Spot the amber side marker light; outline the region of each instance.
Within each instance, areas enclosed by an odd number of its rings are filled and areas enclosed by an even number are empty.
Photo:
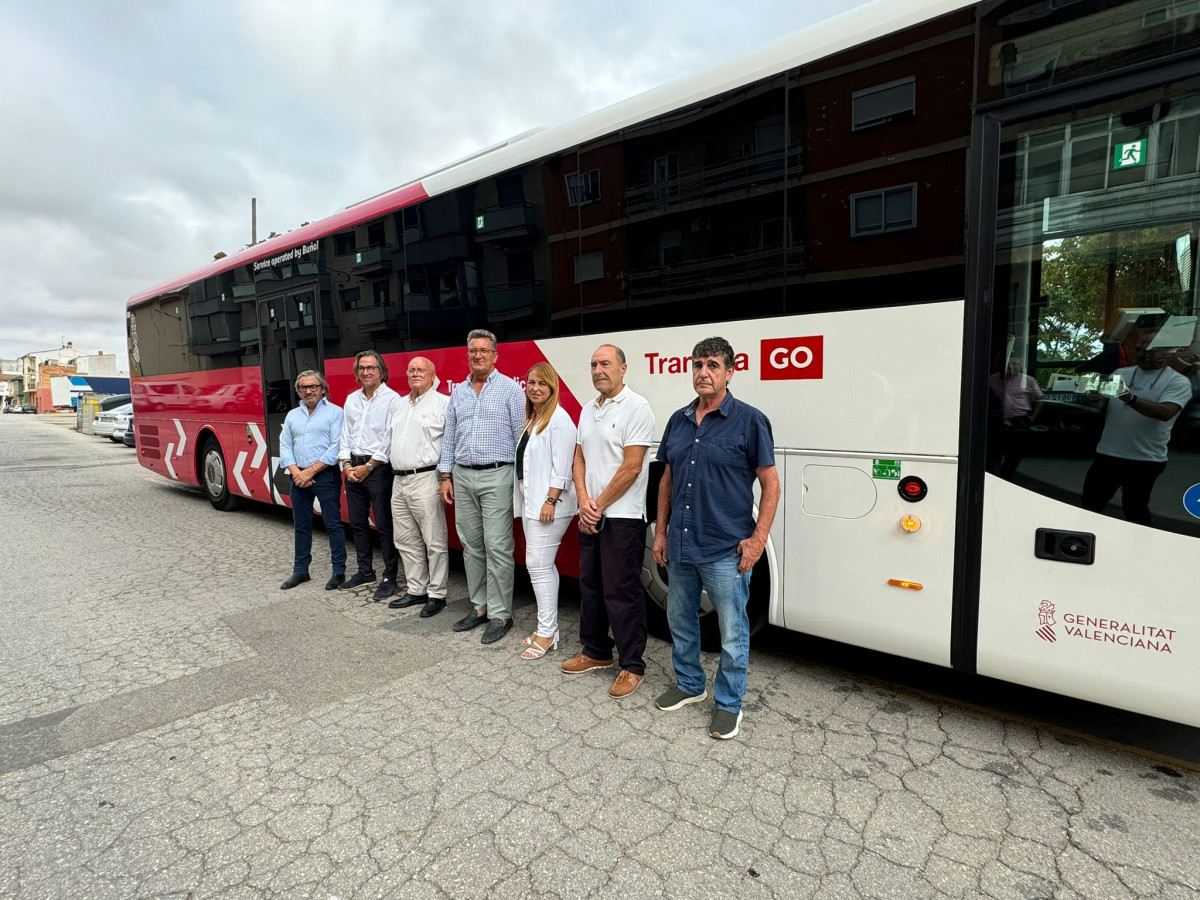
[[[923,590],[923,584],[897,579],[889,579],[887,583],[892,586],[916,590]]]
[[[911,515],[905,515],[900,520],[900,527],[905,531],[911,533],[918,531],[921,527],[921,521],[918,517]]]

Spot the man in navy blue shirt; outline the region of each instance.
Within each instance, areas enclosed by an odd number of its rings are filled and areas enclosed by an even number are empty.
[[[296,390],[303,402],[286,417],[281,433],[279,467],[288,472],[292,480],[290,492],[295,529],[293,573],[280,585],[285,591],[310,580],[309,569],[311,557],[314,500],[319,501],[326,526],[331,556],[332,574],[325,590],[333,590],[345,581],[346,547],[340,512],[341,481],[338,475],[337,462],[343,424],[343,410],[327,400],[329,388],[324,376],[307,369],[296,378]]]
[[[656,458],[666,465],[659,489],[657,523],[653,552],[656,561],[667,568],[669,579],[668,618],[672,636],[676,686],[655,699],[659,709],[674,710],[706,699],[706,676],[700,661],[699,609],[702,591],[706,591],[719,619],[722,648],[714,685],[715,707],[709,730],[713,738],[728,739],[738,735],[746,686],[749,649],[749,623],[746,609],[752,568],[764,551],[780,496],[770,421],[761,411],[736,399],[728,388],[734,373],[734,351],[726,339],[715,337],[698,342],[692,352],[692,381],[698,399],[672,415],[666,427]],[[757,524],[753,514],[753,486],[756,479],[762,489]]]

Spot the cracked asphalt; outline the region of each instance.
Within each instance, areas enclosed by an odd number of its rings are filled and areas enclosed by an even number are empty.
[[[642,898],[1200,898],[1200,775],[1098,744],[857,677],[783,653],[755,652],[742,734],[724,743],[707,737],[708,704],[662,714],[651,701],[669,682],[669,646],[651,640],[643,688],[623,702],[607,697],[611,671],[565,678],[557,665],[576,649],[577,599],[564,601],[564,647],[539,662],[518,659],[518,637],[532,627],[535,611],[527,589],[518,597],[516,630],[491,648],[448,627],[467,606],[461,572],[455,572],[449,608],[431,620],[321,587],[322,578],[284,594],[277,585],[290,572],[291,528],[287,513],[265,509],[217,514],[201,495],[145,472],[127,448],[69,431],[50,417],[0,417],[0,516],[5,524],[0,566],[0,896],[7,898]],[[329,557],[318,532],[313,572],[324,573]]]

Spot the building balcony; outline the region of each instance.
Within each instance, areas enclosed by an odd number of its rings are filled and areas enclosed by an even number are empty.
[[[474,258],[474,236],[462,233],[450,233],[421,239],[406,244],[405,250],[407,266],[415,266],[451,260]],[[408,233],[406,229],[406,241]]]
[[[475,218],[475,231],[477,239],[493,242],[512,239],[531,238],[537,235],[535,206],[529,203],[518,203],[484,208],[477,211]]]
[[[787,175],[800,175],[803,170],[803,148],[795,147],[790,150],[751,155],[695,170],[659,182],[632,186],[625,191],[625,214],[665,208],[737,189],[745,189],[783,179],[786,169]]]
[[[630,297],[650,297],[668,295],[705,293],[709,289],[752,284],[794,274],[802,274],[805,270],[803,242],[793,242],[792,246],[748,251],[679,264],[629,271]]]
[[[540,281],[519,284],[501,284],[484,287],[484,294],[488,321],[504,321],[534,314],[537,310],[546,308],[547,300],[546,284]]]
[[[390,304],[385,306],[362,308],[357,309],[357,323],[361,331],[372,332],[396,328],[399,313],[395,306]]]
[[[381,246],[355,251],[351,271],[357,273],[363,273],[377,271],[391,271],[393,251],[390,247]]]

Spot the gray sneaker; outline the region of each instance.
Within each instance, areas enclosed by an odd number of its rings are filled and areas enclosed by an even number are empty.
[[[656,698],[655,704],[661,711],[675,711],[686,705],[701,702],[707,698],[707,691],[703,690],[699,695],[690,695],[674,686]]]
[[[733,738],[738,735],[743,715],[742,710],[735,713],[723,710],[715,709],[710,722],[710,733],[713,738],[724,740]]]

